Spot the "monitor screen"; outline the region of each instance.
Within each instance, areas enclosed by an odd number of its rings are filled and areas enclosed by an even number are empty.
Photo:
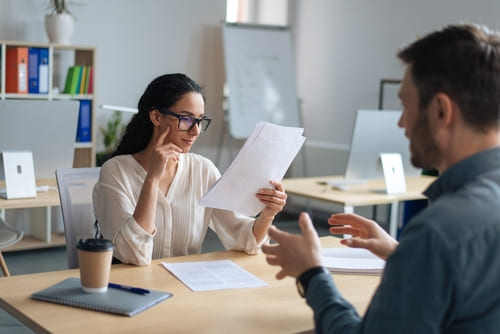
[[[21,100],[0,100],[0,151],[10,151],[15,150],[32,151],[36,179],[54,179],[56,168],[72,168],[73,162],[79,106],[79,101]]]
[[[381,162],[379,157],[381,153],[397,153],[401,154],[405,176],[417,176],[421,174],[421,170],[414,167],[410,161],[409,141],[404,135],[404,130],[398,127],[398,122],[401,115],[401,111],[378,110],[358,110],[351,140],[351,144],[345,171],[345,180],[367,179],[384,178]]]

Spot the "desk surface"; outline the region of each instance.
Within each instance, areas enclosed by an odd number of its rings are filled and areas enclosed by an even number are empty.
[[[314,199],[326,201],[343,206],[359,206],[388,204],[401,201],[421,199],[425,198],[422,193],[435,179],[435,177],[428,176],[410,177],[406,179],[407,191],[401,194],[386,194],[381,192],[385,187],[385,183],[383,179],[369,180],[365,183],[349,185],[346,191],[333,188],[332,186],[319,184],[318,182],[332,180],[342,180],[343,176],[325,176],[323,177],[289,178],[283,180],[283,184],[287,193]]]
[[[44,185],[49,185],[51,188],[47,191],[37,192],[37,198],[13,199],[8,199],[0,198],[0,209],[8,209],[31,208],[42,207],[59,206],[60,202],[59,195],[57,189],[57,184],[55,179],[42,179],[36,181],[37,186]],[[0,187],[5,187],[4,183],[0,183]]]
[[[33,293],[69,277],[79,277],[78,269],[0,278],[0,306],[37,332],[66,333],[88,333],[90,325],[93,332],[134,332],[151,333],[155,332],[184,333],[298,333],[310,331],[313,327],[313,313],[296,291],[294,279],[289,278],[279,281],[274,278],[278,267],[268,266],[262,253],[252,256],[239,252],[222,251],[153,261],[152,265],[140,267],[125,265],[114,265],[111,272],[111,281],[129,285],[172,292],[173,297],[131,318],[32,300],[28,297]],[[192,292],[160,265],[162,261],[174,262],[219,260],[230,259],[250,272],[269,283],[269,287],[201,292]],[[380,276],[335,274],[335,280],[344,297],[352,303],[360,313],[364,313],[373,293],[380,281]],[[338,239],[331,237],[322,237],[322,244],[326,247],[339,246]]]

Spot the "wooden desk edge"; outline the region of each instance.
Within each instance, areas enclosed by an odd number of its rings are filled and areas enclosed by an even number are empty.
[[[48,331],[23,313],[19,311],[8,303],[0,296],[0,309],[2,309],[25,326],[32,330],[33,332],[38,333],[51,333]]]

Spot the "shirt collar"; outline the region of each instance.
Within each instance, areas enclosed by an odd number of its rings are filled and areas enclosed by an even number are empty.
[[[455,191],[474,178],[479,174],[500,168],[500,147],[496,147],[475,154],[460,161],[449,168],[430,185],[424,193],[432,202],[442,195],[442,194]]]

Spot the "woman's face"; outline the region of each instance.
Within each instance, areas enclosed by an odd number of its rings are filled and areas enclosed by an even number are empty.
[[[198,125],[194,125],[189,131],[179,129],[179,119],[173,115],[165,114],[161,114],[161,120],[160,131],[166,131],[167,127],[171,129],[165,139],[165,143],[172,143],[181,148],[183,153],[188,153],[192,146],[200,134],[200,129]],[[190,92],[183,95],[178,101],[178,102],[168,109],[171,112],[179,115],[180,116],[188,116],[194,118],[201,118],[204,114],[204,101],[201,94],[194,92]]]

